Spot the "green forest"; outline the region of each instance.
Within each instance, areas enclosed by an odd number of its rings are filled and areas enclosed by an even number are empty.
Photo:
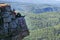
[[[24,38],[23,40],[60,40],[60,12],[47,12],[38,14],[25,12],[19,12],[23,14],[21,15],[25,15],[26,22],[29,29],[30,35]]]

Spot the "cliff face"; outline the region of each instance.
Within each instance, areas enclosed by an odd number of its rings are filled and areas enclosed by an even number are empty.
[[[12,11],[10,5],[8,6],[7,7],[4,3],[4,6],[0,4],[1,8],[0,6],[1,10],[0,8],[1,11],[0,14],[1,12],[0,17],[1,17],[0,20],[1,21],[2,19],[2,23],[0,22],[0,28],[1,28],[0,32],[0,36],[1,40],[21,40],[28,35],[29,35],[29,32],[25,21],[25,17],[24,19],[25,16],[23,16],[19,13],[17,13],[14,11]],[[2,6],[3,6],[3,7],[2,8]]]

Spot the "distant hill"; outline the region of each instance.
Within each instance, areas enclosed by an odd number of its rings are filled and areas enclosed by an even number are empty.
[[[37,4],[27,3],[19,2],[21,3],[17,2],[10,2],[6,1],[8,2],[3,1],[3,3],[7,3],[11,5],[13,9],[14,8],[17,10],[29,12],[35,13],[39,13],[50,12],[57,12],[58,11],[59,12],[60,11],[60,7],[56,6],[57,5],[45,4]],[[1,2],[0,1],[0,3],[1,3]]]
[[[24,3],[8,3],[12,5],[12,8],[14,8],[17,10],[29,12],[35,13],[39,13],[50,12],[57,12],[58,11],[59,12],[60,11],[60,7],[54,6],[55,5],[43,4],[36,4]],[[13,7],[13,6],[14,6],[15,7]]]

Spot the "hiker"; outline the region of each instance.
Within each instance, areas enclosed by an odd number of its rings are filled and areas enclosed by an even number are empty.
[[[17,15],[16,14],[15,9],[13,9],[13,14]]]
[[[14,8],[12,12],[11,10],[11,15],[12,19],[15,19],[16,13]]]

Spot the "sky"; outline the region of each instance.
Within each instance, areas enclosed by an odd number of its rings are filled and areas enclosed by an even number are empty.
[[[36,3],[56,3],[60,2],[60,0],[21,0],[19,1],[25,2]],[[16,0],[18,1],[20,0]]]
[[[17,2],[21,2],[32,3],[60,3],[60,0],[0,0],[1,1],[10,1]]]

